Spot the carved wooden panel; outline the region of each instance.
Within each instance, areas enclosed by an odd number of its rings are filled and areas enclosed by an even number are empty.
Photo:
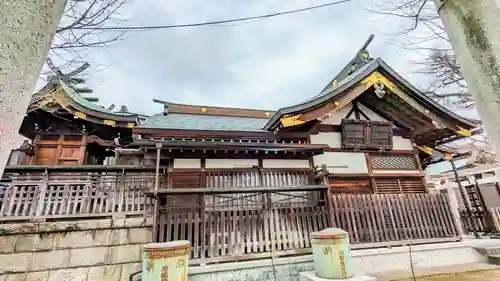
[[[392,139],[393,135],[392,127],[392,123],[366,120],[362,120],[342,119],[342,147],[349,149],[367,149],[388,150],[392,149],[393,145]]]

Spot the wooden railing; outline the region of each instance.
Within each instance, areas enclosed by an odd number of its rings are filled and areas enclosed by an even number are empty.
[[[144,191],[155,189],[155,169],[150,167],[123,165],[110,166],[94,165],[72,167],[58,166],[11,166],[7,168],[0,183],[0,220],[12,220],[104,216],[141,215],[152,211],[153,205],[153,199],[144,195]],[[177,179],[168,177],[177,173],[168,173],[163,166],[160,170],[160,188],[180,187],[197,188],[205,187],[214,188],[272,186],[295,186],[306,185],[312,181],[312,171],[288,169],[276,169],[259,171],[255,169],[225,169],[201,171],[182,173],[184,178]],[[207,198],[206,206],[215,205],[229,209],[235,204],[251,204],[252,200],[261,200],[243,194],[239,194],[236,202],[233,197],[229,199],[223,196]],[[304,193],[298,192],[295,198],[296,202],[304,199],[299,196]],[[192,174],[196,176],[195,182],[183,180],[190,179]],[[279,200],[281,194],[274,194],[273,200]]]
[[[303,191],[302,198],[314,198],[314,200],[305,200],[288,204],[283,204],[286,199],[292,200],[297,196],[290,194],[297,191],[265,191],[253,194],[245,193],[251,197],[260,199],[253,201],[252,207],[235,205],[230,209],[207,208],[204,204],[206,197],[218,196],[209,194],[199,195],[199,199],[186,204],[187,200],[179,198],[178,202],[185,202],[177,207],[173,204],[162,209],[159,217],[156,240],[161,242],[182,239],[186,239],[192,241],[191,263],[198,264],[310,253],[311,249],[309,236],[312,232],[335,226],[348,231],[354,248],[366,248],[442,242],[459,241],[458,234],[446,194],[425,194],[391,195],[372,194],[364,195],[332,195],[330,209],[325,190]],[[281,196],[279,203],[272,196],[278,192]],[[192,195],[181,195],[192,198]]]
[[[82,217],[117,215],[141,215],[152,210],[153,200],[145,196],[142,191],[154,185],[155,174],[154,170],[139,167],[123,166],[112,166],[50,167],[19,167],[7,169],[1,182],[0,193],[0,220],[10,219],[21,220],[19,219]]]

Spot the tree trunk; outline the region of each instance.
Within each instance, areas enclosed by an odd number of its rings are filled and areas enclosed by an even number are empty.
[[[500,0],[434,0],[443,23],[462,70],[477,109],[485,127],[485,131],[491,142],[496,148],[496,156],[500,158],[500,31]]]

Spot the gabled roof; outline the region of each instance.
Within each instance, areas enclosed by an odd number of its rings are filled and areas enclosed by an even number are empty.
[[[273,130],[279,125],[279,121],[281,117],[298,113],[313,109],[324,104],[333,99],[341,96],[376,71],[387,74],[396,85],[403,88],[408,94],[420,104],[436,114],[440,114],[453,119],[460,127],[468,129],[475,128],[477,124],[468,119],[462,117],[442,106],[428,97],[404,79],[381,59],[377,58],[370,61],[360,67],[352,73],[332,87],[326,89],[316,96],[300,104],[280,109],[274,114],[265,126],[266,130]]]
[[[128,112],[111,111],[95,103],[90,101],[78,93],[74,88],[57,77],[52,77],[49,81],[43,88],[33,95],[30,107],[52,112],[54,107],[59,107],[78,118],[87,120],[91,122],[120,127],[133,127],[139,123],[140,115]]]

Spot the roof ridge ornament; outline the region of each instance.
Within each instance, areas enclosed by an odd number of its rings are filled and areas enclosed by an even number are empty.
[[[362,46],[356,53],[355,57],[343,68],[321,92],[322,92],[331,87],[336,85],[340,81],[344,79],[362,66],[369,62],[373,60],[367,50],[368,47],[373,40],[375,36],[374,34],[371,34],[366,41]],[[335,81],[335,85],[334,84]]]

